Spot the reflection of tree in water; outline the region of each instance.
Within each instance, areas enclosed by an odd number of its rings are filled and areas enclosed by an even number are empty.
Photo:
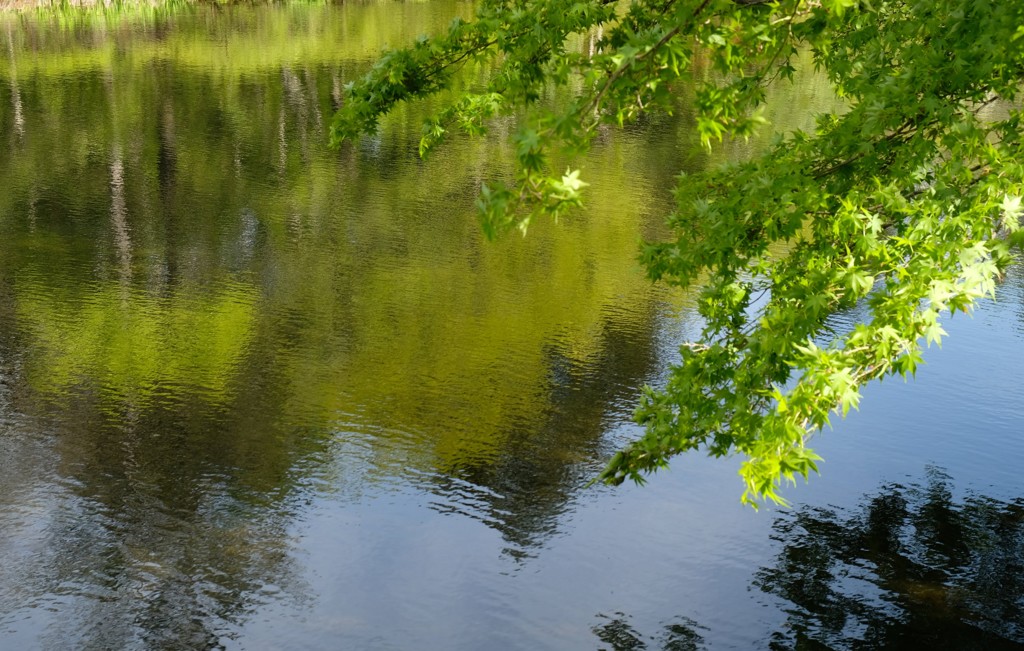
[[[598,647],[604,651],[637,651],[653,648],[665,651],[694,651],[705,648],[703,637],[696,631],[702,627],[690,619],[681,617],[662,626],[662,630],[656,636],[645,636],[638,632],[629,622],[629,616],[619,612],[611,616],[601,615],[597,617],[608,621],[593,628],[595,634],[604,645]]]
[[[434,508],[461,512],[478,518],[498,530],[509,544],[505,552],[516,558],[528,557],[529,549],[540,544],[557,529],[559,516],[570,508],[574,492],[596,474],[594,460],[601,457],[602,436],[608,424],[608,405],[631,404],[637,386],[650,372],[656,361],[653,314],[634,316],[635,322],[622,324],[609,317],[604,318],[598,344],[599,352],[585,364],[575,363],[553,347],[548,356],[550,369],[546,412],[539,423],[530,423],[521,430],[512,432],[499,457],[491,461],[452,469],[449,475],[437,478],[434,489],[444,500]]]
[[[1024,648],[1024,498],[1006,502],[972,494],[960,501],[954,498],[947,475],[932,469],[925,486],[888,484],[853,514],[809,507],[783,516],[774,524],[775,539],[785,545],[774,566],[759,570],[754,585],[789,602],[787,629],[773,635],[773,648],[822,649],[1017,649]]]
[[[286,477],[288,468],[252,469],[248,487],[244,470],[232,468],[233,447],[243,435],[200,404],[154,405],[117,425],[96,422],[96,407],[76,399],[67,409],[81,416],[50,423],[53,441],[21,442],[1,464],[0,491],[14,501],[47,506],[26,522],[26,514],[5,507],[0,514],[0,523],[11,537],[0,536],[0,554],[8,561],[0,571],[0,584],[12,588],[0,597],[0,610],[59,608],[59,621],[34,616],[25,626],[34,627],[47,622],[38,639],[43,648],[219,648],[233,626],[266,601],[297,598],[302,591],[290,553],[290,481],[273,479],[273,473]],[[267,491],[262,484],[277,484]]]

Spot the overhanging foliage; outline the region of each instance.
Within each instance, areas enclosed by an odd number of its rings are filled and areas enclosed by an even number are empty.
[[[717,456],[741,452],[745,502],[781,501],[780,483],[817,470],[808,440],[836,414],[857,406],[863,384],[892,375],[913,375],[924,346],[942,340],[941,315],[970,309],[977,299],[991,295],[1019,237],[1024,161],[1019,95],[1024,68],[1024,3],[979,0],[825,1],[638,0],[628,3],[569,0],[485,0],[473,21],[455,20],[447,33],[386,54],[365,78],[351,86],[331,132],[336,143],[375,130],[378,118],[398,103],[447,89],[456,70],[470,62],[490,62],[497,70],[484,90],[462,93],[426,126],[420,149],[424,156],[452,131],[482,133],[492,117],[526,113],[515,139],[518,167],[514,185],[484,185],[479,201],[484,227],[492,235],[579,204],[584,183],[577,171],[553,169],[553,156],[585,150],[602,123],[624,124],[645,111],[671,110],[673,92],[685,84],[695,89],[696,127],[704,145],[750,134],[763,123],[757,112],[766,85],[792,77],[795,56],[808,49],[850,110],[820,117],[814,133],[790,133],[756,159],[678,180],[678,209],[670,218],[676,239],[647,245],[642,255],[652,278],[683,286],[700,284],[700,311],[707,324],[700,339],[682,347],[682,358],[663,387],[646,388],[635,417],[647,433],[614,457],[600,477],[610,483],[641,478],[681,452],[702,448]],[[825,327],[829,315],[865,302],[869,315],[848,332],[830,334]],[[571,88],[575,99],[555,109],[542,107],[538,100],[552,85]],[[593,38],[593,49],[568,46],[580,35]]]

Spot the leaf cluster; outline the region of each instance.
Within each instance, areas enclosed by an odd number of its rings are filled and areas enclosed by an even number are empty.
[[[813,132],[788,133],[758,158],[678,179],[676,211],[669,219],[675,238],[646,245],[641,255],[652,279],[700,289],[699,309],[706,325],[699,340],[686,345],[665,386],[645,389],[636,417],[646,433],[612,459],[600,477],[610,483],[637,480],[682,452],[701,448],[713,455],[743,454],[744,501],[782,501],[780,485],[816,470],[819,457],[807,446],[811,436],[859,404],[861,387],[871,380],[915,374],[925,346],[942,341],[942,315],[969,311],[978,299],[993,295],[998,278],[1011,259],[1011,246],[1020,242],[1024,163],[1019,93],[1024,61],[1024,4],[986,0],[814,1],[646,0],[618,3],[553,0],[486,1],[474,22],[455,22],[447,34],[386,55],[366,78],[350,87],[347,102],[334,121],[337,142],[374,129],[378,117],[399,101],[437,92],[450,82],[453,71],[470,60],[490,60],[498,67],[483,93],[465,93],[427,125],[421,149],[424,155],[453,129],[480,134],[490,119],[506,113],[524,116],[514,139],[519,167],[514,185],[482,188],[479,204],[486,231],[494,234],[579,204],[584,183],[573,169],[560,176],[551,164],[552,154],[584,150],[603,123],[623,124],[650,110],[671,110],[673,94],[684,85],[693,89],[697,131],[704,146],[750,134],[763,123],[757,111],[767,85],[793,77],[795,56],[808,49],[849,108],[844,113],[821,115]],[[866,318],[845,333],[829,330],[830,316],[857,306],[866,308]],[[547,88],[571,86],[574,99],[553,109],[538,102]],[[572,35],[590,35],[595,46],[583,51],[566,47]]]

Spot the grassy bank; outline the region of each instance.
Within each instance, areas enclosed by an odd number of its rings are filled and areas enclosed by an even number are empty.
[[[61,13],[66,12],[94,11],[109,12],[126,12],[181,8],[201,5],[210,6],[220,6],[236,4],[252,5],[257,4],[271,4],[265,0],[0,0],[0,12],[14,12],[35,11]],[[331,0],[304,0],[304,4],[329,4]]]

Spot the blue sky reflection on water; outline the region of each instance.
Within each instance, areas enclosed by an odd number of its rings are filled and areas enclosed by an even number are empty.
[[[793,605],[751,586],[755,568],[767,567],[783,545],[770,537],[780,510],[768,507],[757,513],[740,506],[736,460],[712,460],[694,455],[676,460],[671,471],[655,475],[646,487],[597,488],[579,493],[554,533],[524,560],[502,554],[506,543],[492,530],[478,526],[470,512],[439,515],[430,506],[436,496],[400,490],[359,503],[326,500],[308,511],[295,531],[318,571],[307,580],[320,597],[310,610],[282,611],[275,623],[251,622],[243,639],[282,640],[317,624],[348,631],[373,648],[402,648],[398,640],[421,636],[426,648],[594,648],[600,641],[580,634],[585,621],[595,628],[616,619],[627,622],[636,637],[656,649],[668,626],[681,622],[698,635],[706,648],[766,648],[770,633],[789,628],[782,610]],[[940,350],[930,350],[915,382],[889,381],[868,388],[861,413],[856,412],[816,439],[816,448],[825,458],[822,476],[788,490],[794,514],[815,506],[851,515],[884,485],[923,486],[935,471],[949,476],[956,501],[975,494],[1006,502],[1020,499],[1024,484],[1018,469],[1024,453],[1020,419],[1024,388],[1013,376],[1024,361],[1024,325],[1019,268],[1014,270],[995,303],[984,303],[973,317],[958,315],[946,325],[950,335]],[[366,539],[365,530],[379,531],[396,522],[404,523],[395,545]],[[887,593],[863,581],[846,587],[865,602],[887,598]],[[382,564],[390,567],[369,595],[359,589]],[[618,439],[636,432],[628,423],[611,427],[608,436]],[[1020,614],[1019,596],[1005,595],[1018,606],[1009,612]],[[345,562],[330,563],[339,550],[344,550]]]

